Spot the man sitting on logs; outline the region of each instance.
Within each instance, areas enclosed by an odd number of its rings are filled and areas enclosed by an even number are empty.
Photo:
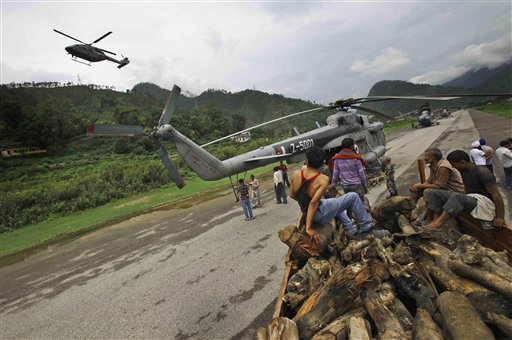
[[[427,201],[432,189],[441,189],[453,192],[465,193],[464,186],[460,172],[450,164],[450,162],[444,159],[441,150],[437,148],[430,148],[424,151],[423,158],[426,164],[429,164],[430,173],[426,183],[420,183],[414,184],[410,187],[410,191],[414,194],[414,198],[416,202],[422,195]],[[429,223],[433,218],[433,214],[431,210],[427,208],[427,217],[426,219]]]
[[[471,162],[468,154],[462,150],[456,150],[447,155],[447,159],[453,167],[460,171],[463,179],[466,194],[442,190],[432,190],[427,202],[427,208],[431,209],[434,213],[434,220],[427,225],[428,228],[439,229],[450,217],[455,217],[462,212],[468,212],[474,217],[483,221],[483,227],[501,227],[505,224],[504,217],[504,205],[503,200],[498,190],[495,177],[487,167],[483,166],[478,166]]]
[[[299,170],[294,172],[291,179],[290,197],[298,201],[300,207],[302,212],[306,217],[306,232],[311,238],[317,242],[321,242],[321,237],[317,231],[312,228],[313,222],[320,225],[324,225],[328,223],[335,217],[341,220],[346,233],[350,236],[354,237],[358,235],[372,234],[377,237],[383,237],[389,235],[388,231],[373,229],[371,217],[364,208],[361,200],[358,194],[354,192],[349,192],[341,197],[326,199],[322,198],[329,186],[329,178],[318,171],[324,161],[324,153],[321,148],[314,146],[306,150],[307,166],[306,170]],[[355,228],[345,212],[349,208],[359,227],[359,231]]]

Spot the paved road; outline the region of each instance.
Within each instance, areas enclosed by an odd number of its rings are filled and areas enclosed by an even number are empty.
[[[181,339],[253,339],[256,326],[266,325],[272,312],[277,292],[282,278],[283,260],[287,247],[277,239],[277,232],[289,223],[294,223],[299,211],[294,200],[287,205],[275,205],[271,181],[264,181],[262,195],[264,206],[255,210],[256,220],[245,222],[240,208],[227,191],[225,196],[184,209],[154,212],[97,231],[62,245],[54,246],[19,263],[0,269],[1,286],[0,297],[0,333],[4,339],[39,338],[158,338]],[[467,112],[462,110],[452,119],[443,120],[439,126],[407,132],[398,138],[389,141],[389,154],[399,166],[396,171],[398,180],[415,181],[416,168],[415,161],[427,146],[442,140],[452,143],[450,148],[455,149],[461,132],[464,140],[474,140],[478,134]],[[384,193],[384,186],[371,189],[370,197],[373,202]]]

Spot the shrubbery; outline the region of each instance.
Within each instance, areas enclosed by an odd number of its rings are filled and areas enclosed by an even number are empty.
[[[38,186],[34,188],[17,191],[7,191],[2,194],[0,209],[1,213],[0,226],[0,232],[3,232],[41,221],[51,216],[63,216],[75,212],[99,206],[107,203],[112,200],[126,197],[130,195],[158,188],[169,183],[167,173],[159,160],[138,162],[113,161],[101,167],[97,172],[82,176],[77,176],[63,183],[52,183]]]

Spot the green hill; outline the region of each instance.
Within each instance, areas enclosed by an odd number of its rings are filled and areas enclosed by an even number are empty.
[[[373,85],[367,96],[407,96],[422,95],[426,96],[434,94],[448,94],[452,95],[461,94],[473,94],[493,92],[499,87],[493,86],[497,84],[496,80],[490,80],[481,86],[474,88],[466,88],[462,87],[421,84],[414,84],[409,82],[396,80],[387,80],[381,81]],[[363,106],[395,116],[416,110],[426,102],[418,100],[401,100],[395,101],[378,102],[365,104]],[[430,107],[434,110],[445,107],[463,107],[479,105],[496,99],[491,97],[468,97],[468,98],[445,101],[429,101]],[[496,76],[498,78],[504,75]]]

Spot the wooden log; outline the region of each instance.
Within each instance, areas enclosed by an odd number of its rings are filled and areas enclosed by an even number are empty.
[[[384,228],[392,232],[399,232],[400,230],[397,221],[397,214],[409,214],[415,207],[415,203],[411,198],[403,196],[394,196],[377,204],[370,212],[372,216],[376,221],[379,226]]]
[[[315,230],[320,234],[321,241],[319,242],[314,241],[309,235],[305,234],[305,231],[293,225],[289,225],[278,233],[280,239],[283,243],[287,244],[292,251],[293,258],[302,262],[305,263],[309,257],[317,257],[331,242],[333,231],[333,227],[331,223],[329,223],[322,226],[314,225]]]
[[[393,258],[395,262],[401,265],[407,265],[414,262],[414,261],[412,257],[412,251],[410,247],[403,241],[401,241],[395,248],[393,254]]]
[[[460,276],[471,279],[492,290],[499,293],[507,298],[507,299],[512,300],[512,282],[505,279],[500,276],[466,264],[460,260],[450,259],[448,262],[449,267],[452,271],[454,273]]]
[[[512,261],[512,225],[507,225],[500,229],[484,230],[481,225],[480,221],[476,219],[468,213],[460,213],[457,217],[457,219],[460,223],[464,233],[471,235],[480,241],[484,246],[496,251],[501,251],[505,250],[510,261]]]
[[[280,317],[272,320],[268,327],[268,332],[269,340],[299,340],[299,334],[295,322],[289,319],[284,317]]]
[[[388,306],[392,305],[394,300],[395,300],[396,294],[397,293],[393,290],[395,289],[389,286],[393,286],[391,284],[387,285],[383,284],[381,288],[377,292],[378,297],[383,304],[388,307]]]
[[[360,266],[349,266],[337,272],[320,288],[306,300],[298,312],[294,319],[298,327],[301,339],[309,339],[316,333],[336,318],[343,314],[351,308],[354,301],[359,295],[360,289],[369,277],[370,273],[369,265]]]
[[[435,265],[446,271],[450,271],[448,265],[448,261],[451,255],[451,251],[447,248],[439,244],[433,242],[427,241],[422,241],[417,247],[425,254],[429,255],[434,261]]]
[[[476,239],[469,235],[464,235],[459,240],[456,248],[452,254],[452,258],[457,258],[466,264],[471,265],[478,265],[479,268],[497,275],[509,281],[512,281],[512,268],[508,265],[507,260],[492,250],[482,246]]]
[[[410,236],[418,234],[418,233],[410,223],[409,218],[408,218],[402,214],[401,213],[398,217],[398,223],[399,227],[405,236]]]
[[[360,317],[364,318],[367,314],[366,310],[362,306],[362,302],[360,301],[361,305],[356,308],[351,309],[351,310],[341,316],[337,318],[312,337],[312,340],[329,340],[348,339],[348,320],[352,317]]]
[[[424,309],[431,315],[435,314],[436,309],[434,301],[435,301],[436,295],[433,289],[428,282],[424,279],[418,274],[414,272],[410,272],[410,275],[407,277],[403,276],[395,278],[394,281],[398,291],[398,294],[404,294],[415,300],[417,306]]]
[[[302,302],[321,286],[329,277],[331,271],[331,267],[328,261],[324,260],[318,260],[314,258],[310,258],[304,267],[292,276],[289,278],[287,285],[287,292],[283,298],[286,303],[294,310],[298,308]]]
[[[267,340],[267,333],[265,328],[263,327],[259,327],[257,330],[256,335],[256,339],[259,340]]]
[[[413,265],[409,266],[403,266],[395,262],[392,255],[392,252],[387,250],[380,239],[375,239],[375,248],[379,256],[383,262],[386,266],[390,274],[394,277],[398,277],[405,274],[409,270],[410,270]]]
[[[503,335],[507,337],[509,340],[512,336],[512,320],[502,315],[501,315],[494,313],[490,313],[486,316],[489,321],[489,322],[495,325],[504,333]]]
[[[426,215],[426,205],[425,201],[423,197],[421,197],[416,203],[416,204],[415,208],[411,211],[410,216],[410,221],[415,221],[424,220]]]
[[[437,300],[437,304],[443,318],[445,327],[447,328],[451,336],[455,339],[475,340],[488,339],[495,339],[493,334],[480,318],[478,314],[468,299],[463,294],[447,291],[442,293]]]
[[[392,340],[408,339],[408,338],[404,330],[396,316],[384,305],[375,292],[369,291],[364,291],[362,294],[363,301],[366,309],[376,325],[378,332],[378,337],[383,340],[394,339]]]
[[[417,308],[416,315],[413,325],[412,340],[443,340],[444,338],[442,334],[440,329],[430,316],[428,312],[421,308]]]
[[[369,323],[364,318],[360,317],[350,317],[348,324],[348,334],[349,340],[371,340],[371,330],[369,330]]]
[[[413,328],[414,317],[411,314],[407,309],[400,299],[396,298],[395,297],[392,304],[388,306],[388,307],[393,314],[395,314],[400,323],[405,331],[411,331]]]

